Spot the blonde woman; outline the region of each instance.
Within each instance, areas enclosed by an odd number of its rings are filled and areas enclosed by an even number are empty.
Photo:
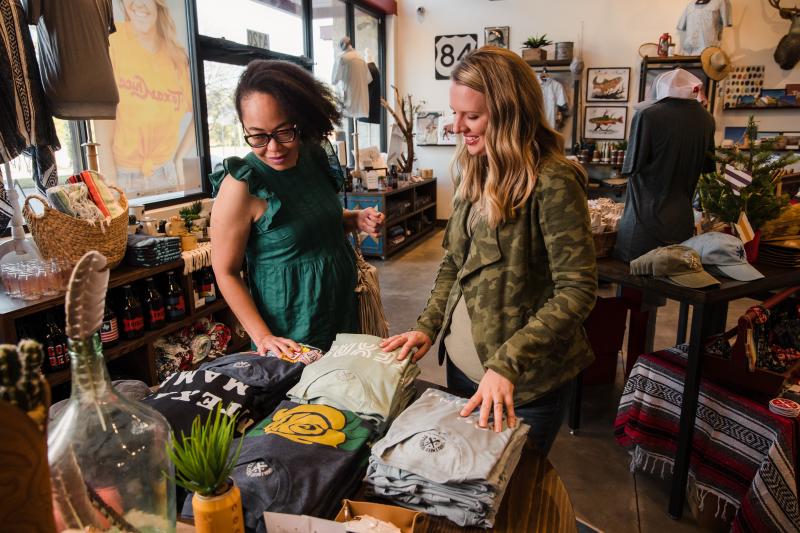
[[[183,159],[193,154],[195,142],[192,114],[192,98],[188,59],[185,48],[177,41],[176,28],[165,0],[121,0],[125,20],[116,23],[117,31],[110,36],[110,53],[120,96],[115,121],[96,121],[95,125],[98,141],[104,146],[111,146],[111,151],[101,151],[101,170],[111,181],[116,183],[132,196],[141,196],[176,191],[183,182]]]
[[[398,358],[406,358],[415,347],[414,360],[424,356],[439,333],[442,337],[438,362],[447,361],[448,387],[471,399],[459,415],[465,416],[480,408],[479,425],[501,430],[504,415],[513,427],[519,418],[532,426],[528,437],[546,456],[562,421],[573,378],[594,359],[582,326],[594,304],[597,283],[595,257],[588,215],[585,171],[563,155],[563,139],[546,122],[541,89],[530,67],[517,54],[497,47],[484,47],[469,54],[453,69],[449,103],[454,113],[453,131],[464,139],[456,154],[457,186],[452,215],[444,234],[445,253],[429,300],[414,330],[384,340],[384,349],[402,348]]]

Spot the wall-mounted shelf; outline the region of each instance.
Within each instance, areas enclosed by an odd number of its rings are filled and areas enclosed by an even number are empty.
[[[723,111],[752,111],[783,110],[787,111],[800,110],[800,106],[761,106],[754,105],[750,106],[740,106],[723,108]]]
[[[533,67],[567,67],[571,65],[571,60],[526,60],[527,64]]]

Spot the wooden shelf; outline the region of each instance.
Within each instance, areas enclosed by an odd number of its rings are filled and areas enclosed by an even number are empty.
[[[373,196],[378,197],[382,196],[389,197],[403,192],[412,190],[425,185],[436,182],[436,178],[429,178],[431,179],[426,179],[416,182],[411,182],[401,187],[380,191],[376,190],[358,191],[350,191],[346,193],[347,195],[364,196]]]
[[[423,207],[413,211],[410,213],[388,220],[384,223],[387,228],[400,223],[431,208],[436,206],[436,202],[431,202]]]
[[[215,312],[224,310],[228,307],[226,302],[220,298],[212,303],[200,308],[193,314],[178,321],[169,323],[162,328],[152,331],[148,331],[140,338],[121,342],[114,346],[103,351],[106,362],[112,361],[154,342],[161,337],[172,334],[194,323],[198,320]],[[44,374],[51,386],[59,385],[70,380],[72,372],[68,369],[59,372]]]
[[[34,314],[64,305],[64,294],[28,301],[9,297],[5,291],[0,296],[0,313],[4,318],[15,319]],[[173,270],[179,269],[182,275],[184,264],[181,259],[155,267],[149,268],[124,265],[114,269],[111,273],[109,281],[109,289],[119,287],[149,277]]]
[[[528,65],[532,67],[557,67],[570,66],[572,60],[525,60]]]
[[[431,223],[423,228],[418,232],[410,236],[406,237],[406,239],[400,243],[393,245],[387,241],[387,249],[386,254],[384,258],[407,246],[411,244],[425,235],[429,233],[435,228],[435,224]]]

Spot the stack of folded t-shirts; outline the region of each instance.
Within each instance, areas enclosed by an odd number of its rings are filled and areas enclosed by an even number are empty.
[[[367,445],[373,435],[369,426],[354,413],[324,405],[299,404],[284,400],[271,415],[252,429],[244,436],[240,455],[231,476],[241,492],[246,531],[265,533],[263,515],[265,511],[326,517],[333,513],[348,490],[360,483],[359,469],[363,472],[369,452]],[[187,496],[181,513],[188,518],[192,515],[191,498]],[[239,447],[236,440],[232,448]]]
[[[154,267],[181,259],[181,246],[179,237],[155,237],[147,235],[128,235],[128,240],[126,254],[126,262],[131,265],[145,267]]]
[[[303,363],[294,363],[275,357],[260,357],[251,353],[228,355],[202,365],[199,370],[178,372],[168,377],[159,387],[158,391],[142,400],[165,416],[176,435],[189,434],[193,420],[199,415],[203,423],[212,413],[219,402],[223,410],[228,416],[237,416],[237,431],[242,432],[269,414],[279,402],[285,398],[286,391],[299,380],[304,367]]]
[[[301,403],[324,404],[353,412],[373,424],[378,434],[382,434],[388,425],[410,402],[415,395],[414,380],[421,372],[408,356],[404,361],[397,361],[396,357],[400,350],[385,353],[380,347],[381,339],[374,336],[355,334],[338,334],[328,353],[315,364],[305,367],[299,383],[288,392],[289,399]]]
[[[497,432],[479,427],[477,411],[466,418],[458,415],[467,400],[433,389],[429,389],[397,418],[385,436],[373,445],[366,480],[367,494],[389,499],[401,505],[439,516],[443,516],[462,526],[493,527],[494,519],[511,476],[519,461],[527,436],[529,426],[522,424]]]

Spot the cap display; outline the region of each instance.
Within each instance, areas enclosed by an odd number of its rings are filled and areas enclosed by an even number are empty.
[[[630,262],[630,273],[636,275],[651,275],[655,277],[663,277],[679,285],[694,288],[701,288],[719,284],[718,280],[703,270],[703,267],[697,252],[691,248],[681,245],[670,245],[672,246],[661,247],[651,251]]]
[[[717,232],[709,232],[690,238],[682,244],[693,249],[700,255],[701,262],[709,272],[731,278],[740,281],[751,281],[765,277],[760,272],[747,262],[746,255],[742,241],[733,235]]]

